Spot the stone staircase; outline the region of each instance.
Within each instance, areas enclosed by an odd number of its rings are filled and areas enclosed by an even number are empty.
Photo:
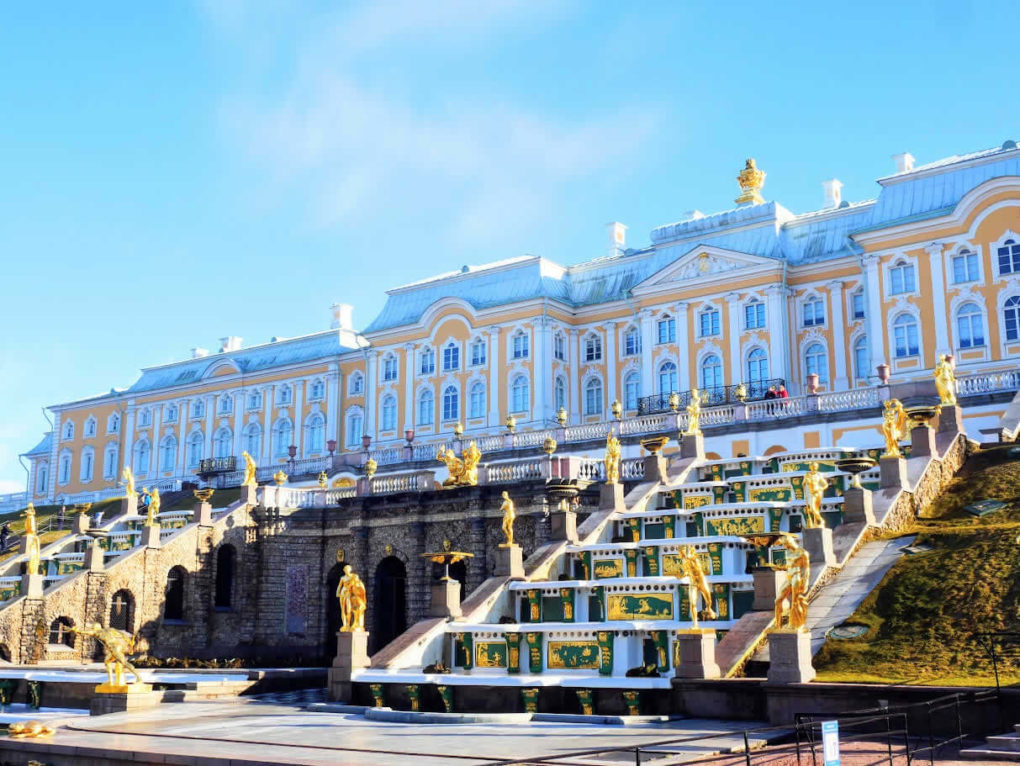
[[[1020,761],[1020,724],[1015,724],[1013,731],[1000,735],[991,736],[987,738],[986,743],[982,746],[961,750],[959,756],[963,759],[981,761]]]

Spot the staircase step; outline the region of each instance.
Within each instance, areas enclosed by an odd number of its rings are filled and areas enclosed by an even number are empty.
[[[1015,732],[987,737],[987,742],[988,746],[994,749],[1009,750],[1020,752],[1020,733]]]
[[[1020,752],[1009,750],[1003,750],[993,749],[986,746],[961,750],[959,754],[960,758],[965,760],[986,761],[1007,761],[1020,762]]]

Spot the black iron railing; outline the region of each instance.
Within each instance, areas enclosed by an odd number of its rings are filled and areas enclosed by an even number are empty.
[[[223,473],[228,473],[237,470],[236,465],[236,457],[230,456],[231,457],[209,458],[201,460],[198,473],[202,477]]]
[[[785,379],[774,378],[754,382],[703,389],[699,389],[702,399],[702,406],[712,406],[747,401],[764,400],[770,388],[776,388],[780,385],[785,385]],[[638,398],[638,415],[644,415],[669,411],[672,393],[662,393],[654,395]],[[691,391],[677,392],[679,410],[684,410],[690,401]],[[741,399],[741,385],[743,389],[743,399]]]

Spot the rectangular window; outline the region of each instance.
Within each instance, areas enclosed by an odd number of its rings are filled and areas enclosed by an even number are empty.
[[[566,357],[565,340],[565,336],[557,334],[554,338],[554,357],[558,360],[565,361]]]
[[[483,341],[478,341],[471,345],[471,366],[478,366],[486,364],[487,356],[487,344]]]
[[[703,311],[699,316],[700,326],[700,335],[703,337],[708,336],[717,335],[721,332],[720,323],[720,312],[716,310]]]
[[[676,342],[676,323],[675,318],[670,317],[658,320],[657,327],[657,340],[658,344],[672,343]]]
[[[803,326],[805,327],[821,325],[825,323],[825,315],[824,302],[820,299],[815,299],[804,302],[803,309]]]
[[[976,253],[964,252],[953,257],[952,261],[953,271],[953,283],[958,284],[977,281],[979,278],[979,270],[978,257]]]
[[[601,339],[595,336],[587,337],[585,344],[585,361],[588,362],[600,361],[602,358],[602,346]]]
[[[1007,240],[1003,245],[997,249],[997,255],[999,270],[1000,274],[1020,273],[1020,244],[1012,240]]]
[[[528,336],[523,333],[519,333],[513,336],[512,347],[513,359],[523,359],[529,357],[529,349]]]
[[[420,375],[427,375],[435,372],[435,357],[434,353],[430,348],[422,353],[420,364]]]
[[[915,271],[913,265],[907,264],[894,266],[890,271],[891,283],[891,295],[913,292],[916,288]]]
[[[632,356],[640,354],[641,351],[640,336],[637,330],[633,330],[626,333],[624,341],[624,356]]]
[[[393,381],[397,379],[397,360],[393,357],[389,357],[383,360],[383,381]]]
[[[913,323],[901,325],[894,327],[895,349],[896,358],[903,358],[918,355],[919,351],[918,332],[917,325]]]
[[[752,329],[763,328],[765,325],[765,307],[763,303],[755,302],[745,306],[745,329]]]
[[[852,294],[851,299],[852,319],[861,319],[865,317],[865,311],[864,296],[863,292],[859,291]]]
[[[459,347],[455,346],[448,346],[443,349],[443,367],[444,371],[451,371],[459,369]]]

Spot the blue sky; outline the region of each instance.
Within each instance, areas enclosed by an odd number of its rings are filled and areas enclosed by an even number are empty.
[[[764,195],[799,213],[821,206],[821,180],[838,176],[852,201],[876,195],[875,178],[892,172],[891,154],[910,150],[921,163],[1020,139],[1011,3],[585,3],[568,0],[402,0],[368,3],[211,1],[196,3],[20,3],[0,8],[0,169],[0,248],[5,288],[0,310],[0,492],[23,488],[25,475],[15,456],[33,446],[47,426],[41,407],[131,384],[140,367],[184,358],[193,345],[216,349],[219,336],[240,335],[246,344],[325,328],[333,301],[354,303],[356,324],[365,326],[382,305],[385,289],[449,269],[529,253],[572,264],[604,253],[609,220],[629,224],[628,245],[646,244],[649,230],[694,208],[709,212],[733,207],[736,173],[750,155],[769,173]]]

